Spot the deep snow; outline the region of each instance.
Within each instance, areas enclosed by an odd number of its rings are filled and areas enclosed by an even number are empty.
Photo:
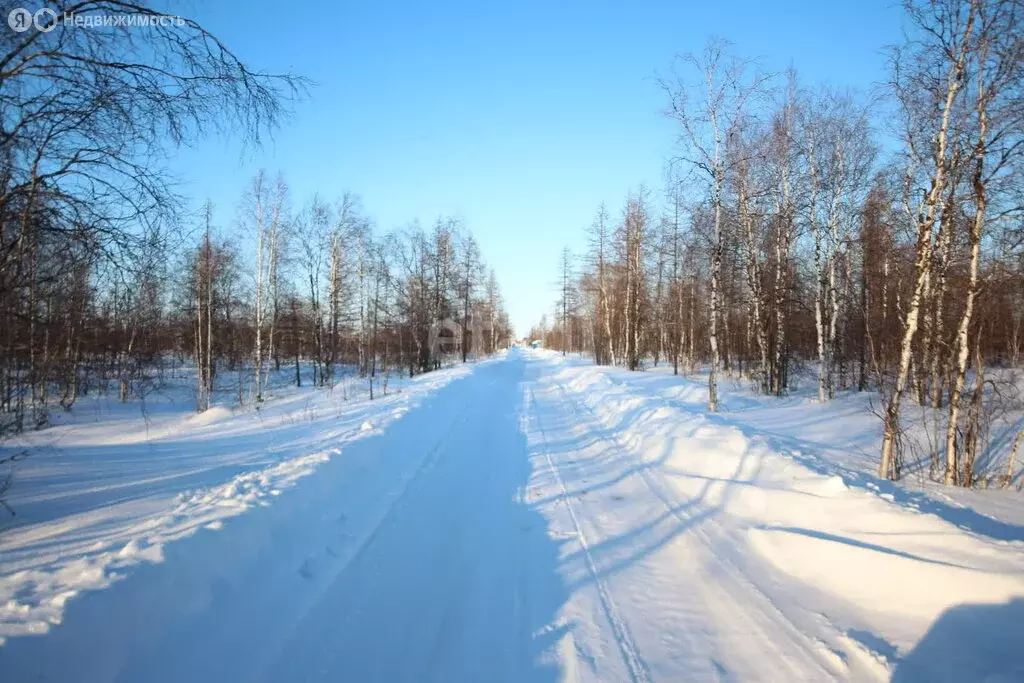
[[[378,401],[345,401],[325,392],[294,392],[255,412],[164,416],[154,421],[108,419],[51,430],[54,440],[21,462],[11,500],[20,517],[0,534],[0,670],[5,681],[547,681],[804,680],[993,681],[1024,680],[1024,522],[1019,494],[992,491],[956,493],[921,485],[892,485],[870,475],[875,423],[855,398],[826,405],[758,398],[742,390],[725,391],[723,413],[706,415],[701,384],[662,372],[629,373],[547,353],[512,351],[505,357],[424,375]]]

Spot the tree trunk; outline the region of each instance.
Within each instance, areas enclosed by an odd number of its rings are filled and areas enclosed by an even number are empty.
[[[968,336],[979,286],[980,250],[987,202],[983,165],[985,150],[987,119],[983,103],[984,85],[979,83],[979,128],[975,156],[975,169],[972,184],[975,202],[975,213],[970,232],[970,251],[969,276],[964,307],[955,338],[955,370],[950,395],[946,442],[946,457],[944,482],[948,485],[957,483],[958,463],[957,441],[956,437],[962,393],[964,389],[969,356]],[[971,483],[969,474],[964,484],[968,487]],[[979,366],[975,371],[982,372]]]
[[[929,279],[933,245],[932,234],[938,202],[946,186],[948,132],[955,101],[962,84],[964,67],[974,19],[972,6],[959,51],[948,71],[945,100],[935,145],[935,168],[930,189],[918,214],[915,268],[915,279],[912,296],[904,317],[904,329],[900,347],[899,362],[893,391],[885,408],[883,420],[883,438],[880,458],[879,477],[896,478],[899,472],[894,469],[894,460],[896,441],[899,435],[899,421],[901,400],[906,388],[911,363],[913,342],[917,331],[921,301]]]

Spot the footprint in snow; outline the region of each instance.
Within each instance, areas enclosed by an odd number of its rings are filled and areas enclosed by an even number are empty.
[[[311,558],[307,558],[302,564],[297,572],[304,578],[307,579],[313,579],[316,574],[314,564]]]

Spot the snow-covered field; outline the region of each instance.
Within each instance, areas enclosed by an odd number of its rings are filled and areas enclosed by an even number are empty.
[[[0,667],[3,681],[608,681],[799,680],[1024,681],[1024,497],[1014,491],[950,491],[914,480],[895,486],[872,476],[879,424],[861,396],[847,396],[825,406],[800,398],[768,399],[736,386],[724,392],[722,413],[706,415],[704,384],[657,370],[634,374],[544,352],[513,352],[505,356],[396,383],[389,396],[371,402],[316,390],[286,392],[257,412],[150,410],[149,420],[118,410],[46,430],[19,465],[8,502],[18,514],[0,527]]]

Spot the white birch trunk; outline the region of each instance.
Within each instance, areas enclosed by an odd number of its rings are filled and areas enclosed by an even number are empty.
[[[938,203],[946,184],[948,135],[953,108],[961,86],[968,46],[973,26],[974,16],[972,7],[958,55],[948,71],[946,93],[939,129],[936,133],[935,166],[930,190],[923,200],[918,220],[915,268],[915,281],[912,296],[905,314],[897,374],[893,391],[885,410],[879,469],[879,477],[892,478],[896,441],[898,437],[901,400],[906,388],[911,362],[913,341],[917,330],[922,296],[929,281],[932,249],[933,245],[932,234]]]

